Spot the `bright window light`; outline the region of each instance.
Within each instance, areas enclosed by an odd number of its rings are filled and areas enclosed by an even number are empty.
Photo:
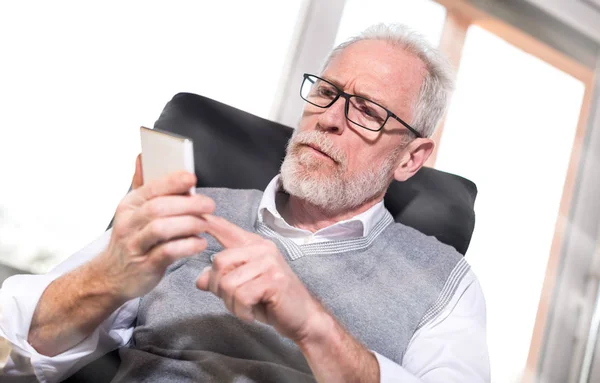
[[[0,10],[0,143],[0,262],[42,273],[104,232],[119,201],[127,192],[134,169],[134,160],[140,149],[138,126],[152,126],[166,103],[178,92],[190,92],[207,96],[264,117],[269,114],[302,0],[248,2],[242,0],[205,2],[192,0],[158,1],[145,0],[88,2],[59,0],[1,2]]]
[[[584,94],[584,83],[478,27],[471,27],[468,31],[455,93],[441,140],[436,168],[458,174],[476,182],[479,191],[476,203],[476,226],[467,257],[480,280],[486,297],[488,317],[488,338],[493,382],[519,382],[526,363],[567,170]]]
[[[359,33],[371,25],[378,23],[399,23],[404,24],[425,36],[433,46],[438,46],[447,10],[441,5],[429,0],[347,0],[345,5],[336,40],[336,45]]]

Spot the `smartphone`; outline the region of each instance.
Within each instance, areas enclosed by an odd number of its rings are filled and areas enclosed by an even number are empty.
[[[142,153],[142,171],[144,183],[161,178],[171,173],[183,170],[187,171],[191,173],[195,173],[193,146],[193,141],[189,138],[169,132],[156,129],[152,129],[141,126],[140,130]],[[195,186],[189,190],[189,194],[195,194]]]

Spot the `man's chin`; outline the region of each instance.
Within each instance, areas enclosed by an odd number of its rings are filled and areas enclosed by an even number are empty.
[[[315,182],[319,184],[324,183],[331,183],[335,176],[335,169],[328,166],[323,166],[320,164],[297,164],[293,172],[295,181],[300,182],[303,180],[310,180],[310,182]]]
[[[331,160],[324,161],[321,159],[311,156],[302,156],[295,161],[295,167],[298,172],[302,171],[310,174],[310,176],[317,176],[320,174],[327,176],[332,176],[336,173],[340,171],[340,165],[336,163]]]

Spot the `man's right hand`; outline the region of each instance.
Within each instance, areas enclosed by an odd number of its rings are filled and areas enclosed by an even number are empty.
[[[196,178],[194,174],[183,172],[174,173],[163,179],[139,186],[141,168],[138,164],[132,185],[134,189],[122,199],[116,211],[110,243],[106,251],[95,260],[96,265],[100,268],[109,288],[124,301],[146,294],[158,284],[168,266],[176,260],[201,252],[206,248],[206,240],[197,236],[205,231],[206,223],[202,215],[214,213],[215,205],[211,198],[201,195],[186,195],[187,191],[196,184]]]
[[[110,242],[106,250],[88,262],[53,281],[43,293],[36,307],[29,330],[28,341],[38,352],[51,357],[71,348],[87,337],[112,313],[127,301],[147,293],[158,284],[168,266],[176,260],[203,251],[206,246],[206,240],[197,236],[205,230],[204,214],[214,212],[215,204],[210,198],[200,195],[187,195],[188,190],[196,184],[195,174],[180,172],[142,186],[141,163],[138,158],[132,185],[133,190],[124,197],[116,210]]]

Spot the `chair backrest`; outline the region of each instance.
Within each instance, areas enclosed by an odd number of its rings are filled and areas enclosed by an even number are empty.
[[[165,107],[154,127],[159,129],[173,132],[192,138],[194,142],[195,168],[198,180],[197,187],[221,187],[263,190],[277,173],[284,157],[286,144],[293,131],[291,128],[259,117],[205,97],[187,93],[178,93]],[[460,253],[465,254],[471,238],[475,222],[474,205],[477,189],[474,183],[462,177],[425,167],[405,183],[395,181],[391,184],[385,197],[385,205],[397,222],[403,223],[456,248]]]

